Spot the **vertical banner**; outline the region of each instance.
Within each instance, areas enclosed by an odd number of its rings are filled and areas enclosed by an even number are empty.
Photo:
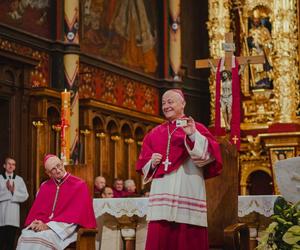
[[[169,5],[170,19],[171,21],[169,29],[169,41],[170,61],[170,65],[172,73],[173,80],[178,81],[182,80],[181,79],[180,72],[182,60],[181,59],[181,36],[180,15],[180,0],[169,0]]]
[[[69,43],[78,44],[79,44],[79,1],[77,0],[65,0],[64,3],[64,11],[65,15],[64,20],[64,41]]]
[[[70,149],[70,164],[78,164],[79,154],[79,100],[78,87],[79,65],[79,55],[73,54],[68,54],[64,56],[64,60],[65,78],[68,89],[71,93],[71,101],[70,108],[71,106],[70,121],[70,143],[69,141]]]
[[[64,40],[67,45],[71,45],[73,46],[69,54],[65,54],[64,59],[65,87],[71,92],[71,103],[70,126],[70,164],[78,164],[79,154],[79,96],[78,92],[79,76],[79,56],[76,50],[73,53],[74,48],[79,45],[79,0],[65,0],[64,3]]]

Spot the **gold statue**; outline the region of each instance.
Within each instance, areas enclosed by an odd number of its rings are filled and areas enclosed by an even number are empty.
[[[253,10],[250,19],[250,24],[249,35],[247,39],[250,55],[264,55],[266,59],[266,63],[262,64],[251,65],[252,75],[251,73],[252,88],[256,89],[263,88],[273,88],[272,83],[272,47],[272,39],[270,31],[271,31],[271,24],[269,20],[268,14],[268,10],[263,6],[256,6]]]

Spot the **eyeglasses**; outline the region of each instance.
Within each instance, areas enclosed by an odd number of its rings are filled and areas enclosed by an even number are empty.
[[[61,163],[57,163],[59,164],[55,164],[57,165],[53,167],[49,172],[52,174],[56,173],[58,169],[59,170],[62,170],[64,167],[65,166]]]

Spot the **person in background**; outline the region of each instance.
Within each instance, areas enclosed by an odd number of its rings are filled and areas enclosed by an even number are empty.
[[[21,250],[54,249],[63,249],[73,242],[77,240],[77,231],[78,227],[89,228],[96,228],[96,221],[93,208],[92,201],[87,184],[79,178],[72,175],[66,171],[62,161],[55,155],[49,154],[44,157],[45,170],[50,179],[41,184],[35,200],[25,221],[25,226],[19,239],[17,249]]]
[[[136,165],[136,170],[144,175],[144,182],[152,181],[147,214],[148,226],[146,245],[146,250],[161,249],[168,249],[177,250],[188,249],[209,250],[207,223],[207,212],[206,195],[204,178],[209,178],[220,174],[222,167],[222,160],[218,142],[210,133],[205,126],[194,121],[193,117],[187,117],[184,112],[186,102],[182,91],[178,89],[172,89],[165,92],[162,97],[162,110],[167,121],[162,124],[155,127],[146,135],[143,141],[141,152]]]
[[[145,188],[141,190],[141,196],[144,197],[149,197],[150,193],[150,190],[147,188]]]
[[[126,192],[124,190],[124,183],[122,179],[117,178],[117,179],[114,180],[113,189],[113,197],[116,198],[121,198],[125,196]]]
[[[112,188],[111,188],[107,186],[105,187],[104,188],[101,194],[102,199],[103,198],[113,198],[113,192]]]
[[[17,229],[20,227],[20,203],[26,201],[29,195],[25,184],[22,178],[15,174],[16,162],[13,158],[7,157],[3,166],[5,171],[0,177],[0,250],[11,250],[15,249],[15,241]]]
[[[136,189],[136,185],[134,181],[135,180],[129,179],[128,179],[124,182],[125,192],[126,192],[125,197],[137,197],[138,195]]]
[[[95,178],[94,185],[94,197],[99,198],[101,197],[101,194],[103,190],[106,185],[106,179],[102,176],[98,176]]]

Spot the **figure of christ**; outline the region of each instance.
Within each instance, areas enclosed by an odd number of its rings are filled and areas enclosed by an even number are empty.
[[[225,126],[225,131],[230,131],[230,127],[232,116],[232,72],[229,70],[225,69],[220,72],[221,76],[221,95],[220,97],[221,111]],[[209,59],[208,62],[213,72],[216,73],[217,69]],[[239,69],[238,74],[240,75],[244,72],[246,64],[243,64]]]
[[[228,132],[230,129],[230,125],[232,114],[232,80],[231,71],[225,70],[224,69],[221,73],[221,95],[220,99],[221,105],[221,110],[223,118],[225,124],[225,128]]]

